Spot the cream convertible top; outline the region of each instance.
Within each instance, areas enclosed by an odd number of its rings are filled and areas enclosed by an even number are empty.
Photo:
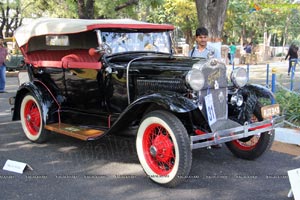
[[[57,34],[64,34],[77,33],[96,29],[101,28],[113,28],[136,29],[145,29],[168,30],[172,30],[175,28],[171,25],[163,24],[156,24],[143,22],[130,19],[111,19],[99,20],[77,19],[53,18],[41,18],[33,21],[26,25],[19,27],[15,32],[15,37],[18,45],[21,47],[27,43],[29,39],[36,36]]]

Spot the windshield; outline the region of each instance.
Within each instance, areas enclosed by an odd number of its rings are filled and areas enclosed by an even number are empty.
[[[152,51],[166,53],[170,53],[171,48],[170,47],[169,33],[167,32],[150,32],[152,33],[137,32],[131,33],[133,32],[103,32],[105,31],[101,32],[102,36],[102,42],[106,43],[112,49],[112,53],[116,53],[132,51],[139,51],[139,52],[143,51],[147,52]]]

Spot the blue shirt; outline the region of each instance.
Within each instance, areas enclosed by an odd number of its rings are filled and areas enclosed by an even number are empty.
[[[247,45],[244,49],[246,52],[247,53],[251,53],[252,49],[251,45]]]
[[[202,51],[201,52],[199,51],[197,46],[195,47],[189,52],[189,56],[192,57],[198,57],[207,59],[207,55],[211,52],[214,52],[214,58],[221,58],[220,52],[214,48],[210,46],[208,46]]]

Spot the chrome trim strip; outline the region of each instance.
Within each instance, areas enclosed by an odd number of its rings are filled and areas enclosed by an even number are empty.
[[[129,61],[127,65],[126,76],[126,85],[127,91],[128,101],[128,105],[130,104],[130,100],[129,85],[129,71],[131,63],[133,62],[147,57],[148,56],[140,56],[142,57],[138,57],[134,59],[133,58],[130,62]]]

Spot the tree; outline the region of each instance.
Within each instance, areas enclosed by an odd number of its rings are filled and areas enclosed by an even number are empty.
[[[22,18],[31,18],[48,17],[69,18],[78,18],[78,14],[77,1],[71,0],[22,0],[21,3],[21,9],[22,7],[21,14]]]
[[[247,38],[256,42],[257,43],[264,43],[269,46],[272,41],[273,45],[278,44],[283,44],[286,38],[288,43],[299,36],[299,11],[300,5],[295,4],[291,4],[286,0],[261,0],[259,3],[255,4],[254,1],[244,0],[231,0],[229,3],[227,13],[227,18],[224,26],[224,30],[229,37],[231,41],[244,40]],[[259,10],[254,9],[255,5]]]
[[[203,26],[207,28],[209,32],[209,35],[211,39],[211,41],[216,42],[217,42],[221,41],[224,24],[226,16],[226,12],[229,0],[196,0],[197,16],[198,16],[199,26]]]
[[[193,35],[193,30],[195,30],[198,24],[197,19],[197,13],[195,4],[194,0],[165,0],[163,4],[156,9],[151,11],[147,17],[147,21],[158,23],[168,23],[173,24],[176,28],[175,32],[176,36],[174,37],[183,37],[186,39],[186,43],[190,44],[190,46],[192,46],[194,42]]]
[[[77,0],[78,6],[78,15],[80,19],[93,19],[94,17],[94,6],[95,0]]]
[[[146,0],[117,0],[113,1],[109,0],[103,0],[101,1],[96,1],[95,6],[96,10],[97,10],[95,14],[97,19],[98,18],[130,18],[142,20],[146,20],[147,16],[156,8],[164,2],[164,0],[150,0],[152,1]]]
[[[103,0],[99,1],[91,0],[22,0],[22,5],[23,11],[21,16],[31,18],[44,17],[77,18],[87,19],[102,18],[131,18],[138,19],[142,12],[145,16],[149,13],[145,13],[143,9],[149,9],[161,4],[165,0],[150,0],[152,1],[144,0]]]
[[[22,23],[22,19],[20,17],[20,0],[12,1],[7,0],[6,2],[1,1],[0,4],[1,15],[0,22],[0,33],[1,37],[5,36],[6,37],[11,37],[15,29]]]

